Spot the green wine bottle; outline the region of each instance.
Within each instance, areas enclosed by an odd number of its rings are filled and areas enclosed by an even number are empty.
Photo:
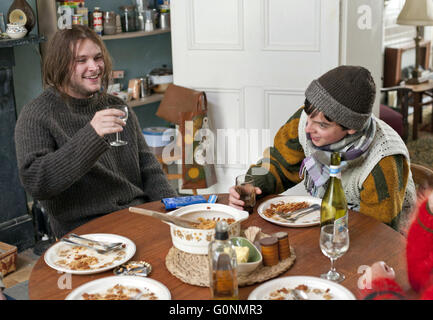
[[[348,210],[347,203],[341,180],[341,167],[340,169],[341,155],[337,152],[333,152],[331,156],[330,177],[328,186],[321,203],[321,226],[328,224],[333,224],[337,229],[341,226],[348,227],[348,216],[347,212]]]

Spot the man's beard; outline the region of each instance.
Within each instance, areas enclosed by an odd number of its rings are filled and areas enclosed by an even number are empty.
[[[71,90],[83,96],[90,97],[92,96],[96,93],[100,91],[101,87],[101,85],[99,85],[99,88],[94,90],[90,90],[86,87],[80,84],[79,84],[72,82],[69,85]]]

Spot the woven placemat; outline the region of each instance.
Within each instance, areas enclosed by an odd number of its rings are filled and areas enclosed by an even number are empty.
[[[209,268],[208,255],[203,255],[187,253],[172,246],[166,257],[166,266],[170,273],[182,281],[189,284],[205,287],[209,287]],[[293,264],[296,258],[295,252],[292,246],[291,248],[291,257],[281,261],[277,265],[271,266],[260,266],[250,274],[246,275],[238,275],[238,284],[240,287],[262,282],[274,278],[288,270]],[[262,236],[266,236],[263,233]]]

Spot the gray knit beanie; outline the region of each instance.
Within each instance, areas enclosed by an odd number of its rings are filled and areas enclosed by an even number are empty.
[[[318,110],[324,113],[331,120],[349,129],[361,130],[364,126],[371,115],[376,92],[375,83],[369,71],[363,67],[357,66],[339,66],[327,72],[317,79],[312,81],[305,93],[307,100]]]

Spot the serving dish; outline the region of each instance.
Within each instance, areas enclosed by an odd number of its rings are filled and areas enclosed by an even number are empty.
[[[198,218],[202,218],[216,221],[226,219],[224,220],[233,219],[233,223],[229,224],[229,237],[235,237],[240,235],[240,222],[246,220],[249,216],[248,212],[239,210],[227,205],[203,203],[186,206],[167,213],[167,214],[175,216],[181,216],[190,220],[198,220]],[[208,254],[208,248],[209,244],[214,238],[215,231],[214,228],[208,229],[196,229],[180,227],[167,222],[170,226],[170,232],[173,245],[180,250],[194,254]]]
[[[230,239],[233,245],[241,247],[249,247],[249,253],[247,262],[238,264],[238,270],[237,270],[239,275],[247,275],[251,273],[258,268],[258,266],[262,264],[262,255],[258,249],[247,239],[242,237],[233,237]]]

